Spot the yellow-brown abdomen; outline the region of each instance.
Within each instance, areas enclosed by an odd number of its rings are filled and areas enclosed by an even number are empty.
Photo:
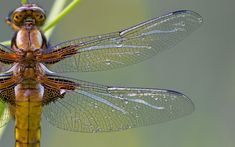
[[[40,147],[40,129],[41,113],[41,109],[42,107],[41,102],[16,102],[15,113],[15,131],[16,143],[16,147]]]
[[[42,100],[41,102],[42,94],[42,89],[38,89],[37,86],[33,88],[29,89],[30,88],[23,88],[25,87],[21,85],[17,85],[19,86],[16,86],[16,93],[15,114],[15,131],[16,143],[16,147],[40,147],[40,133],[41,135],[40,129],[40,125],[42,109]]]

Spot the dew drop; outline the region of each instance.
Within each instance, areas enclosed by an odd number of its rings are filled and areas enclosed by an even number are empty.
[[[102,131],[101,130],[101,128],[96,128],[96,129],[92,131],[95,133]]]
[[[172,112],[173,107],[171,104],[169,107],[169,108]]]
[[[121,41],[116,41],[117,46],[119,44],[121,44]]]
[[[152,47],[151,46],[147,46],[147,49],[152,49]]]
[[[141,55],[140,52],[135,52],[136,57],[137,56],[140,56]]]
[[[105,64],[108,65],[112,64],[111,63],[111,61],[109,60],[105,60]]]
[[[123,44],[118,44],[116,47],[120,48],[123,47]]]
[[[137,110],[141,107],[138,106],[134,106],[134,109]]]

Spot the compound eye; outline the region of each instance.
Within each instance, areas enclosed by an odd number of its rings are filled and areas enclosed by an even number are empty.
[[[19,24],[23,22],[24,16],[25,14],[21,12],[22,13],[16,13],[13,15],[13,19],[14,23]]]
[[[36,21],[36,24],[41,25],[44,23],[45,19],[45,15],[43,13],[39,12],[38,13],[37,11],[33,13],[33,15]]]

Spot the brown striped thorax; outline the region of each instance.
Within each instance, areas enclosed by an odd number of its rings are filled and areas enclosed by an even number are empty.
[[[16,66],[14,71],[15,75],[19,75],[23,76],[27,75],[30,77],[36,77],[35,72],[36,74],[37,71],[38,75],[43,74],[43,70],[42,72],[39,62],[40,58],[42,54],[43,50],[47,49],[47,42],[40,28],[44,23],[46,19],[46,15],[44,10],[35,4],[23,4],[21,7],[17,8],[9,14],[9,16],[6,20],[6,21],[16,32],[13,38],[12,39],[11,46],[12,50],[14,50],[18,56],[17,57],[18,65]]]

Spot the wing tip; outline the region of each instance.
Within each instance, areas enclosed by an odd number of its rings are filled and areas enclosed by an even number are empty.
[[[175,14],[179,14],[186,13],[190,13],[194,11],[188,10],[178,10],[171,13]]]
[[[188,111],[187,114],[184,115],[188,115],[192,113],[195,109],[195,105],[191,99],[186,95],[180,92],[173,90],[167,90],[167,92],[171,93],[175,93],[174,94],[179,96],[183,98],[188,101],[189,107],[191,111]]]
[[[171,13],[174,15],[185,14],[189,14],[196,18],[200,24],[203,23],[203,19],[202,16],[198,13],[194,11],[190,10],[178,10]]]

